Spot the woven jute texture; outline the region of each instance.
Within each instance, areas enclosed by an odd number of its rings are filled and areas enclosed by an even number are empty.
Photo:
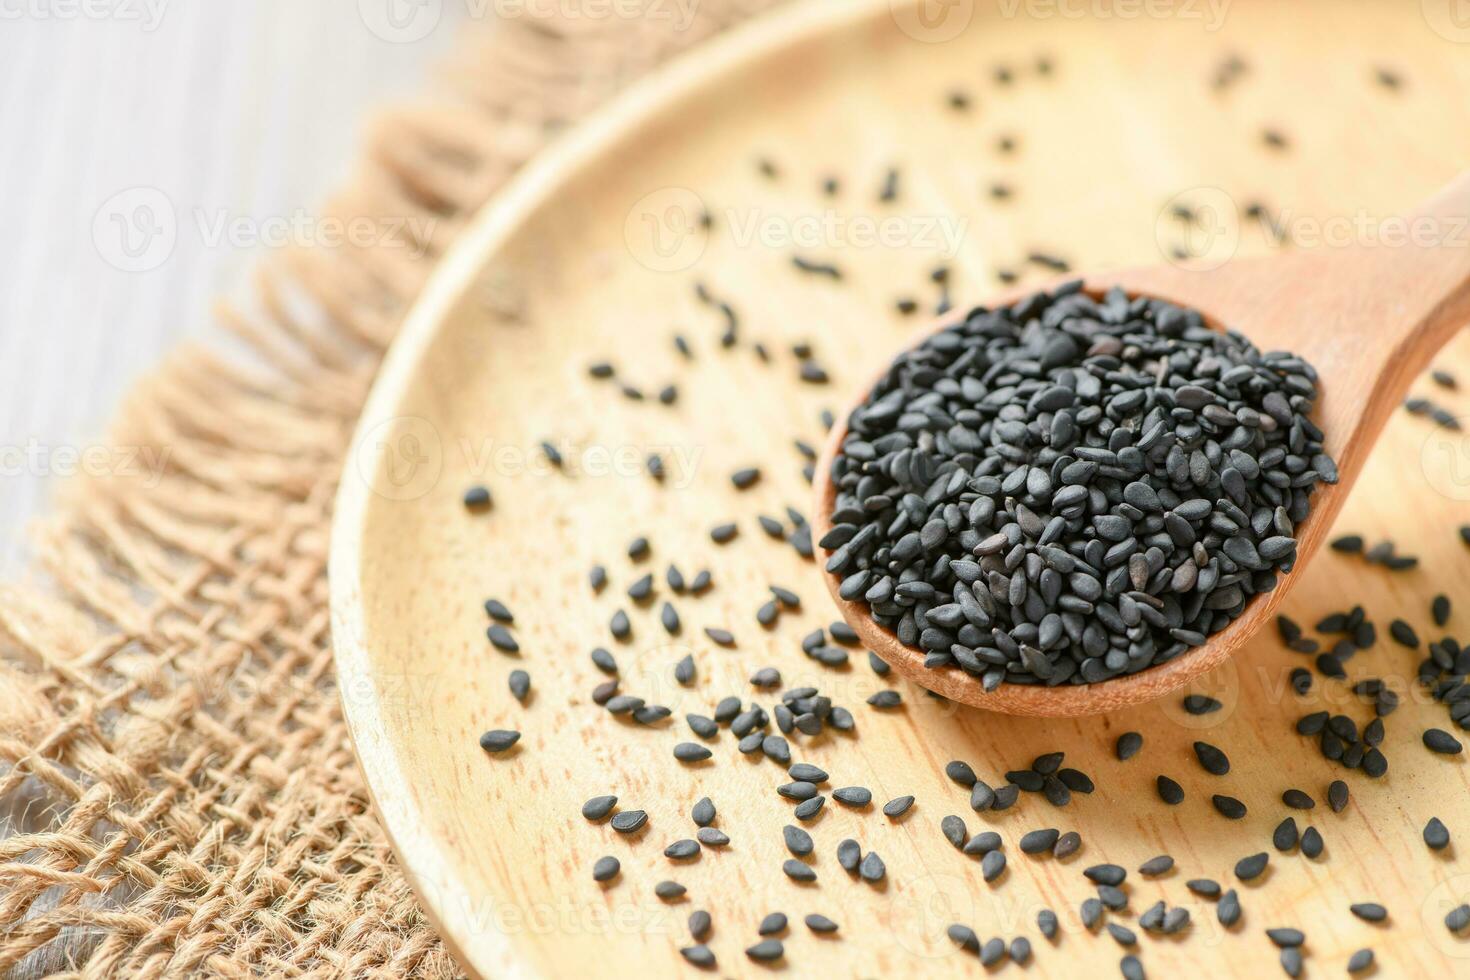
[[[769,0],[664,0],[644,18],[577,16],[576,3],[470,28],[423,103],[385,114],[371,125],[356,172],[321,216],[382,221],[382,245],[281,251],[262,263],[249,304],[219,309],[227,342],[180,352],[142,384],[115,421],[110,440],[167,465],[143,480],[131,469],[68,486],[37,540],[38,580],[0,595],[0,975],[166,976],[455,975],[459,969],[424,918],[377,823],[339,710],[328,628],[326,568],[332,497],[354,424],[380,356],[429,271],[475,210],[550,138],[668,56],[776,2]]]

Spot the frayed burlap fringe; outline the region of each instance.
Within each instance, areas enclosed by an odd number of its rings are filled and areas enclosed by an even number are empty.
[[[663,19],[528,17],[473,28],[426,104],[387,114],[371,127],[358,172],[322,214],[382,222],[380,246],[282,251],[260,268],[251,310],[221,308],[220,318],[234,339],[227,349],[182,351],[142,386],[122,412],[111,437],[125,465],[69,488],[35,546],[47,579],[0,595],[0,974],[110,976],[455,975],[458,969],[422,915],[371,810],[338,705],[328,633],[326,569],[331,500],[352,429],[380,355],[433,264],[478,207],[552,136],[661,60],[776,0],[701,0],[688,26]]]

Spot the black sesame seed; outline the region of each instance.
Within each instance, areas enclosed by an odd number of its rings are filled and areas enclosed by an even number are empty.
[[[519,701],[524,702],[530,693],[531,681],[529,673],[524,670],[518,669],[512,671],[508,678],[508,686],[513,696]]]
[[[1167,776],[1159,775],[1156,781],[1157,791],[1161,800],[1167,804],[1176,805],[1183,801],[1185,795],[1182,786]]]
[[[1139,873],[1147,877],[1155,877],[1166,873],[1174,867],[1174,859],[1168,855],[1159,855],[1147,861],[1139,867]]]
[[[1030,854],[1038,854],[1050,851],[1057,842],[1061,833],[1055,829],[1048,828],[1030,831],[1020,838],[1019,846],[1023,853]]]
[[[731,475],[731,482],[738,490],[744,490],[749,488],[759,481],[761,474],[760,468],[752,467],[738,470]]]
[[[1062,860],[1076,853],[1081,849],[1082,841],[1080,834],[1074,831],[1069,831],[1059,837],[1052,849],[1054,859]]]
[[[1114,864],[1100,864],[1084,869],[1083,873],[1085,877],[1096,884],[1116,887],[1120,885],[1126,880],[1127,872],[1122,866]]]
[[[770,962],[781,958],[784,954],[784,946],[780,940],[768,939],[757,943],[747,948],[746,953],[750,959],[762,962]]]
[[[1447,847],[1450,841],[1450,835],[1448,829],[1437,817],[1433,817],[1427,823],[1423,831],[1423,840],[1430,849],[1438,851]]]
[[[1195,753],[1200,764],[1206,771],[1218,776],[1222,776],[1228,774],[1230,770],[1230,761],[1223,751],[1214,746],[1202,741],[1196,741],[1193,745]]]
[[[604,856],[595,862],[593,870],[594,881],[603,882],[609,881],[618,875],[620,870],[620,863],[617,858],[610,856]]]
[[[836,854],[839,866],[849,873],[856,872],[860,865],[862,856],[860,846],[855,840],[845,839],[838,844]]]
[[[881,709],[887,709],[899,706],[902,700],[899,692],[895,690],[882,690],[868,697],[867,702],[870,706]]]
[[[1079,917],[1085,928],[1093,930],[1101,920],[1104,913],[1103,903],[1098,898],[1088,898],[1083,901],[1079,907]]]
[[[1462,742],[1449,733],[1439,728],[1429,728],[1424,731],[1422,737],[1423,743],[1430,751],[1440,754],[1459,755],[1463,750]]]
[[[508,624],[513,623],[514,619],[513,615],[507,606],[501,601],[492,598],[484,600],[484,608],[487,615],[496,621]]]
[[[1324,841],[1319,831],[1315,827],[1309,826],[1302,833],[1300,849],[1302,854],[1309,859],[1314,859],[1320,856],[1324,848]]]
[[[1183,699],[1183,708],[1188,714],[1198,716],[1212,713],[1221,709],[1223,705],[1220,701],[1208,696],[1196,694],[1190,694]]]
[[[778,911],[769,913],[763,917],[757,929],[758,934],[764,936],[774,935],[785,931],[788,926],[788,917],[783,913]]]
[[[1266,851],[1258,853],[1241,859],[1235,865],[1234,872],[1237,878],[1242,881],[1253,880],[1264,872],[1269,863],[1269,855]]]
[[[1223,794],[1212,795],[1212,803],[1217,812],[1230,819],[1243,819],[1247,813],[1247,806],[1237,799]]]
[[[512,730],[490,730],[483,733],[479,739],[480,747],[488,753],[502,753],[508,750],[518,742],[521,736],[519,732]]]
[[[783,830],[783,838],[789,851],[796,856],[805,856],[811,854],[814,848],[812,838],[806,831],[792,825],[787,825]]]
[[[676,745],[673,751],[674,757],[679,761],[687,763],[705,761],[712,757],[712,751],[708,748],[697,743],[683,742]]]
[[[738,526],[732,523],[718,525],[711,529],[710,534],[711,540],[717,544],[726,544],[735,538],[738,533]]]
[[[864,787],[856,786],[837,788],[832,793],[833,798],[840,802],[853,807],[861,807],[866,806],[872,801],[872,794],[870,790]]]
[[[966,951],[978,953],[980,946],[979,940],[973,929],[962,924],[950,924],[946,929],[947,936],[954,944]]]
[[[604,648],[599,647],[593,649],[590,654],[590,659],[597,668],[607,674],[618,674],[618,667],[616,661],[612,654]]]
[[[1240,919],[1241,911],[1238,895],[1234,889],[1230,889],[1222,895],[1217,905],[1217,918],[1220,924],[1228,928],[1237,923]]]
[[[1442,594],[1434,596],[1431,605],[1431,614],[1436,625],[1443,627],[1447,622],[1451,613],[1451,604],[1449,598]]]
[[[1296,846],[1299,840],[1298,827],[1293,817],[1286,817],[1275,829],[1272,836],[1273,846],[1279,851],[1285,852]]]
[[[492,645],[503,652],[514,653],[520,652],[518,643],[505,626],[497,623],[487,628],[487,637]]]
[[[1368,902],[1369,903],[1356,903],[1349,906],[1351,912],[1362,920],[1375,923],[1385,921],[1388,915],[1387,909],[1380,904]]]
[[[663,901],[672,901],[683,897],[687,891],[686,886],[670,880],[664,880],[655,885],[655,895]]]
[[[1121,761],[1126,761],[1134,756],[1142,748],[1143,738],[1140,733],[1129,731],[1119,736],[1115,745],[1116,757]]]
[[[1277,928],[1268,928],[1265,933],[1273,943],[1279,947],[1294,947],[1301,946],[1305,941],[1305,935],[1301,930],[1287,927],[1279,927]]]
[[[1192,879],[1186,882],[1186,887],[1194,894],[1207,898],[1218,898],[1221,893],[1221,887],[1215,880],[1201,878],[1199,879]]]
[[[636,832],[646,825],[648,818],[646,811],[641,810],[620,811],[610,821],[611,828],[620,834],[630,834]]]
[[[859,866],[859,874],[862,879],[870,883],[876,883],[882,881],[886,875],[886,868],[884,863],[877,853],[869,851],[863,858]]]
[[[1347,971],[1352,974],[1364,972],[1374,965],[1374,954],[1372,948],[1363,948],[1353,953],[1347,962]]]
[[[793,858],[783,862],[782,868],[784,873],[792,880],[802,883],[808,883],[816,881],[817,875],[813,868]]]
[[[813,913],[805,916],[803,921],[812,932],[820,934],[828,934],[838,931],[839,927],[838,923],[821,914]]]
[[[915,801],[915,797],[911,795],[897,797],[883,806],[882,811],[885,815],[891,818],[897,818],[907,812]]]
[[[714,966],[716,962],[715,954],[706,946],[701,944],[681,948],[680,953],[686,961],[695,966],[705,968]]]
[[[664,856],[674,860],[685,860],[695,857],[700,854],[701,850],[699,843],[692,839],[680,839],[668,845],[664,850]]]
[[[591,821],[600,820],[609,814],[619,799],[613,795],[604,795],[591,798],[583,804],[581,811],[583,817]]]
[[[691,811],[691,817],[696,824],[701,827],[706,827],[713,823],[716,816],[716,809],[709,797],[702,797],[693,807]]]

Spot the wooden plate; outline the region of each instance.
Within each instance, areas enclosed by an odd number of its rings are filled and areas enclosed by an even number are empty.
[[[1339,972],[1352,950],[1371,945],[1390,976],[1470,970],[1470,942],[1447,933],[1441,918],[1470,892],[1470,871],[1455,850],[1429,853],[1419,835],[1431,815],[1467,835],[1465,766],[1422,749],[1425,726],[1453,727],[1411,684],[1419,656],[1385,638],[1398,615],[1435,638],[1426,605],[1436,590],[1465,606],[1466,451],[1458,436],[1406,415],[1393,422],[1338,525],[1420,556],[1420,570],[1392,575],[1352,557],[1328,554],[1311,567],[1288,607],[1304,623],[1358,600],[1379,624],[1379,645],[1347,664],[1352,677],[1381,677],[1407,692],[1383,745],[1393,769],[1378,782],[1324,760],[1292,727],[1298,715],[1321,708],[1371,718],[1346,685],[1319,678],[1306,698],[1291,693],[1287,671],[1312,664],[1268,636],[1194,688],[1224,704],[1204,717],[1185,714],[1176,698],[1107,717],[1059,721],[963,711],[896,680],[904,705],[882,712],[864,701],[887,687],[856,650],[849,670],[824,669],[801,654],[800,637],[835,618],[814,565],[761,531],[755,517],[811,509],[795,438],[819,444],[821,409],[838,406],[915,326],[894,309],[908,295],[932,312],[942,264],[957,304],[984,300],[1002,268],[1044,278],[1027,253],[1055,252],[1080,269],[1145,264],[1184,246],[1202,262],[1276,248],[1257,222],[1234,217],[1257,200],[1296,244],[1372,226],[1446,182],[1470,157],[1470,57],[1418,4],[1237,2],[1215,24],[1205,4],[1177,4],[1171,17],[1110,15],[1108,5],[949,4],[950,18],[915,20],[904,6],[837,0],[761,20],[641,85],[529,167],[465,235],[406,324],[368,404],[340,495],[332,563],[333,620],[345,709],[382,818],[430,914],[467,968],[478,976],[653,976],[682,970],[688,912],[709,909],[721,974],[762,973],[742,954],[767,911],[790,914],[784,969],[869,976],[973,974],[976,964],[943,936],[950,922],[1032,942],[1039,976],[1110,975],[1125,950],[1077,923],[1086,865],[1173,853],[1179,869],[1160,881],[1133,880],[1128,924],[1158,899],[1190,908],[1195,924],[1180,937],[1142,936],[1137,952],[1152,976],[1277,974],[1268,925],[1304,928],[1311,972]],[[761,666],[779,667],[785,687],[813,684],[856,715],[855,733],[791,736],[793,755],[874,792],[876,806],[855,811],[831,802],[813,824],[815,885],[783,877],[784,772],[718,735],[712,760],[690,768],[672,760],[689,712],[708,714],[724,694],[774,704],[746,681]],[[1231,885],[1234,861],[1269,846],[1288,786],[1312,793],[1318,808],[1295,816],[1327,839],[1323,858],[1277,853],[1265,878],[1241,887],[1244,922],[1226,932],[1183,882],[1204,875]],[[977,816],[941,769],[964,758],[992,783],[1054,749],[1098,784],[1062,810],[1029,793],[1006,813]],[[672,708],[662,726],[625,725],[592,703],[595,645],[617,654],[624,691]],[[1011,870],[992,886],[938,832],[951,812],[1005,837]],[[708,794],[732,845],[675,863],[662,848],[694,833],[690,805]],[[648,829],[630,840],[579,816],[581,802],[603,792],[650,813]],[[1082,853],[1063,861],[1021,855],[1019,834],[1047,825],[1082,834]],[[888,864],[882,888],[849,879],[833,853],[850,836]],[[493,651],[485,638],[487,596],[515,610],[519,657]],[[772,583],[795,590],[805,602],[767,631],[755,619]],[[715,581],[703,596],[672,595],[662,579],[669,562]],[[1228,751],[1228,777],[1203,775],[1189,747],[1199,737]],[[721,348],[722,312],[696,296],[696,280],[739,313],[739,344]],[[490,727],[524,732],[512,753],[488,758],[475,742]],[[792,345],[808,341],[831,382],[803,383]],[[604,359],[647,396],[636,402],[587,370]],[[1119,764],[1111,746],[1126,729],[1147,733],[1142,754]],[[480,482],[496,496],[490,513],[467,513],[459,497]],[[1347,912],[1359,900],[1387,904],[1390,923],[1370,926]],[[1154,796],[1156,775],[1177,778],[1188,798],[1171,809]],[[1250,815],[1232,823],[1211,809],[1216,792],[1244,800]],[[1354,802],[1335,815],[1324,804],[1329,779],[1350,784]],[[1034,926],[1040,908],[1056,909],[1064,932],[1054,947]],[[842,924],[835,938],[810,935],[800,917],[818,911]],[[508,673],[528,669],[535,691],[524,706],[507,693]],[[621,878],[599,887],[590,870],[602,854],[622,860]],[[658,583],[652,604],[632,603],[624,591],[645,572]],[[614,643],[606,624],[619,607],[632,616],[632,641]],[[687,899],[667,905],[652,890],[664,878],[687,885]],[[793,255],[838,266],[842,279],[796,270]],[[671,669],[687,653],[699,669],[692,687],[675,684]],[[875,807],[906,793],[918,803],[893,821]],[[759,464],[760,483],[736,492],[729,474]],[[611,581],[599,596],[586,584],[591,565],[605,563]],[[648,560],[630,561],[625,548],[639,534],[652,542]],[[658,623],[668,599],[684,626],[672,637]],[[708,530],[736,521],[740,537],[722,548]],[[1441,366],[1470,365],[1470,348],[1458,340]],[[708,642],[704,627],[732,629],[733,650]],[[665,459],[661,484],[643,470],[650,451]],[[890,167],[899,173],[893,201],[878,199]],[[1401,73],[1397,90],[1374,81],[1380,66]],[[558,446],[564,467],[547,467],[541,442]],[[1423,387],[1456,413],[1461,395]],[[652,397],[669,382],[680,392],[672,407]],[[1210,221],[1180,225],[1176,203]],[[1212,81],[1234,54],[1245,67]]]

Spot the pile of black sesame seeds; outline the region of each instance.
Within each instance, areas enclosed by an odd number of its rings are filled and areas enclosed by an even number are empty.
[[[823,893],[803,890],[817,880],[823,855],[830,852],[853,887],[881,887],[888,871],[883,857],[857,840],[820,841],[817,820],[828,800],[863,815],[897,822],[919,817],[936,802],[900,795],[875,808],[873,791],[862,785],[831,786],[832,778],[815,764],[794,761],[792,743],[834,732],[844,743],[857,738],[854,714],[811,685],[782,690],[783,678],[774,667],[761,667],[749,677],[757,695],[748,699],[733,693],[713,702],[707,713],[691,712],[683,720],[696,740],[683,741],[669,708],[621,691],[617,657],[599,645],[589,654],[593,666],[607,677],[592,691],[591,702],[606,709],[611,722],[673,737],[672,758],[693,775],[720,762],[716,752],[730,742],[755,764],[772,767],[770,805],[789,807],[792,820],[780,829],[780,840],[789,856],[780,865],[798,900],[809,900]],[[956,759],[945,765],[945,774],[960,790],[955,799],[983,821],[1000,812],[1020,808],[1014,819],[1026,819],[1044,801],[1059,816],[1076,796],[1094,792],[1093,777],[1067,765],[1060,749],[983,777],[967,762]],[[1116,863],[1093,863],[1082,869],[1078,886],[1090,891],[1078,904],[1079,920],[1089,933],[1104,933],[1123,951],[1118,968],[1128,980],[1145,976],[1141,938],[1188,935],[1193,925],[1189,908],[1160,900],[1133,916],[1136,931],[1121,920],[1130,915],[1129,870]],[[1388,764],[1380,749],[1385,731],[1384,719],[1401,703],[1393,685],[1371,675],[1352,682],[1350,689],[1373,713],[1372,719],[1355,720],[1345,713],[1310,712],[1295,723],[1299,734],[1317,740],[1324,758],[1370,777],[1383,776]],[[699,799],[687,815],[694,827],[692,837],[658,826],[647,809],[620,809],[617,795],[603,794],[588,799],[580,812],[597,833],[606,827],[610,848],[619,838],[664,833],[662,855],[676,869],[696,860],[704,850],[727,848],[732,842],[709,795]],[[1227,513],[1228,532],[1212,513],[1194,530],[1215,535],[1221,570],[1212,590],[1236,588],[1248,599],[1243,583],[1265,586],[1241,545],[1225,546],[1234,531],[1254,545],[1257,560],[1268,537],[1289,537],[1277,520],[1277,507],[1294,523],[1291,508],[1304,499],[1312,481],[1331,472],[1308,457],[1301,484],[1276,488],[1292,492],[1271,504],[1269,524],[1239,503],[1244,520]],[[1317,639],[1284,616],[1277,624],[1287,649],[1307,657],[1324,684],[1348,684],[1348,660],[1376,648],[1378,632],[1360,606],[1326,616],[1316,624]],[[1331,834],[1288,814],[1275,827],[1269,841],[1243,841],[1239,860],[1215,873],[1258,885],[1269,878],[1273,853],[1317,861],[1327,854]],[[1448,634],[1429,643],[1417,679],[1462,730],[1470,726],[1470,655]],[[972,834],[965,817],[950,813],[937,820],[937,831],[963,858],[975,861],[981,879],[991,888],[1005,887],[1008,841],[998,830],[982,829]],[[968,924],[955,922],[946,929],[949,940],[989,969],[1008,961],[1024,968],[1033,958],[1033,940],[1026,935],[980,937]],[[1011,835],[1014,848],[1031,861],[1067,860],[1090,846],[1077,831],[1039,824],[1061,821],[1048,819]],[[749,939],[736,941],[751,962],[780,966],[785,962],[792,924],[785,912],[773,911],[754,922],[737,925]],[[1144,548],[1111,565],[1105,552],[1094,576],[1123,617],[1123,598],[1130,590],[1145,593],[1162,570],[1146,568],[1133,560]],[[1183,883],[1191,896],[1215,903],[1215,917],[1225,930],[1238,935],[1246,930],[1248,897],[1210,877],[1193,877]],[[844,623],[811,630],[801,641],[801,653],[825,669],[844,670],[859,639]],[[1249,923],[1255,939],[1275,946],[1284,973],[1300,976],[1311,954],[1306,933],[1290,924]],[[683,628],[674,602],[693,599],[717,587],[710,572],[699,572],[690,582],[671,564],[663,577],[669,597],[659,605],[658,626],[673,637]],[[740,317],[733,305],[700,284],[695,293],[720,321],[719,347],[730,350],[747,342],[764,364],[773,356],[760,342],[743,341]],[[1333,779],[1318,793],[1290,786],[1280,793],[1280,806],[1299,815],[1312,812],[1322,797],[1333,814],[1345,813],[1351,798],[1346,781]],[[690,965],[711,970],[719,966],[711,941],[716,921],[709,911],[698,908],[687,917],[689,943],[679,950]],[[806,559],[812,557],[811,531],[800,511],[788,508],[785,521],[764,514],[757,518],[759,529],[771,539],[788,544]],[[1413,571],[1418,559],[1397,554],[1392,541],[1365,548],[1361,536],[1345,535],[1333,547],[1395,572]],[[511,609],[494,599],[485,602],[490,646],[508,656],[520,656]],[[793,590],[774,585],[752,616],[767,631],[803,609]],[[1201,739],[1191,749],[1201,770],[1227,790],[1232,763],[1224,750]],[[1344,910],[1363,922],[1391,929],[1394,915],[1405,913],[1358,895]],[[496,758],[512,759],[525,749],[516,730],[493,730],[481,737],[481,747]],[[820,385],[829,379],[808,343],[792,346],[800,381]],[[1224,488],[1223,461],[1204,449],[1205,483],[1195,483],[1195,454],[1189,453],[1187,479],[1194,487]],[[589,876],[604,887],[619,887],[624,873],[620,858],[609,854],[593,862]],[[1421,735],[1425,749],[1443,758],[1461,753],[1460,741],[1441,728],[1428,728]],[[1450,829],[1436,816],[1422,823],[1423,846],[1443,855],[1450,846]],[[635,606],[651,605],[660,591],[652,573],[641,574],[627,586],[626,595]],[[1140,864],[1134,873],[1145,879],[1164,878],[1181,869],[1173,856],[1159,853]],[[611,365],[600,361],[588,370],[593,379],[616,382],[625,398],[642,402],[642,388],[623,380]],[[1225,792],[1211,794],[1210,805],[1222,820],[1239,820],[1247,815],[1247,803]],[[795,256],[792,264],[800,274],[841,281],[843,272],[834,264]],[[633,638],[633,619],[620,607],[608,619],[609,645],[626,644]],[[840,940],[841,923],[816,910],[801,917],[809,933]],[[1116,739],[1114,755],[1121,766],[1145,752],[1143,735],[1129,731]],[[1058,912],[1047,907],[1035,915],[1036,931],[1049,945],[1062,941]],[[1166,773],[1153,777],[1160,801],[1170,807],[1185,804],[1185,789]],[[649,888],[660,901],[677,904],[691,897],[689,888],[675,879],[660,879]],[[1444,915],[1443,926],[1456,937],[1470,938],[1470,905],[1459,904]],[[1418,632],[1404,620],[1394,620],[1386,632],[1399,647],[1421,650]],[[906,708],[897,689],[884,689],[867,700],[876,715]],[[739,546],[741,522],[724,520],[708,531],[715,544]],[[1188,715],[1209,715],[1223,706],[1214,698],[1193,693],[1180,701]],[[517,667],[507,677],[512,698],[525,704],[532,690],[529,671]],[[1248,71],[1243,61],[1232,56],[1217,72],[1216,87],[1227,88]],[[464,503],[471,512],[484,513],[492,507],[489,490],[477,486],[466,493]],[[1291,690],[1304,697],[1314,689],[1313,671],[1304,665],[1291,672]],[[699,684],[695,661],[687,656],[673,667],[677,682],[687,687]],[[1356,950],[1343,965],[1354,975],[1375,966],[1372,948]],[[718,648],[738,648],[735,630],[705,626],[705,634]],[[900,172],[892,167],[884,175],[879,199],[891,202],[900,195]],[[937,310],[948,311],[950,270],[941,266],[929,278],[941,289]],[[1065,259],[1036,250],[1025,261],[1052,271],[1066,271]],[[752,487],[761,479],[759,468],[743,467],[729,476],[737,490]],[[1446,410],[1411,400],[1409,410],[1449,425],[1453,418]],[[1441,594],[1429,606],[1435,627],[1444,627],[1450,616],[1450,601]],[[588,574],[593,596],[601,596],[609,583],[608,570],[598,565]],[[646,561],[654,549],[646,538],[636,538],[627,548],[629,560]],[[1292,144],[1281,132],[1268,128],[1262,142],[1284,153]],[[660,380],[659,402],[669,407],[678,401],[676,385]],[[815,452],[800,438],[796,442],[809,481]],[[682,334],[673,340],[682,357],[693,359],[693,347]],[[1226,561],[1249,568],[1250,574],[1230,582]],[[950,106],[966,112],[974,102],[961,94],[951,94]],[[662,480],[664,464],[655,456],[648,459],[649,476]],[[1002,595],[989,591],[998,607],[1010,604],[1012,574]],[[868,665],[880,677],[887,677],[888,666],[869,653]],[[1173,635],[1162,647],[1155,643],[1155,658],[1186,640]],[[996,84],[1012,85],[1015,73],[1009,68],[995,72]],[[1379,84],[1397,90],[1399,76],[1379,71]],[[1310,392],[1302,390],[1292,415],[1309,410]],[[896,305],[905,316],[919,309],[916,300],[900,299]],[[772,161],[762,161],[760,171],[771,180],[781,172]],[[1019,509],[1011,512],[1003,491],[996,505],[1021,524]],[[1119,568],[1126,570],[1126,584],[1106,592]],[[1033,492],[1028,471],[1020,502],[1037,515],[1024,496]],[[1080,673],[1062,679],[1055,670],[1047,682],[1089,680]],[[1285,551],[1266,560],[1285,568],[1291,555]],[[548,442],[543,450],[554,465],[560,462],[556,449]],[[1050,60],[1037,59],[1036,73],[1051,74]],[[1016,272],[1002,269],[995,274],[1004,282],[1015,281]],[[1195,562],[1195,587],[1209,561]],[[1090,461],[1101,469],[1118,463],[1103,457]],[[1001,674],[1006,681],[1025,681],[1023,672]],[[1009,136],[1002,141],[1002,153],[1012,153],[1015,144]],[[802,949],[801,969],[817,967]],[[991,193],[996,200],[1010,197],[1014,189],[1007,185],[1004,193]],[[1460,537],[1470,546],[1469,526],[1458,529]],[[826,179],[829,196],[837,190],[836,178]],[[1157,625],[1140,609],[1139,624]],[[1251,807],[1276,806],[1275,802],[1251,800]],[[1303,449],[1313,430],[1302,425]],[[1235,602],[1210,613],[1229,615]],[[1148,514],[1157,513],[1127,499],[1122,500]],[[1124,447],[1103,446],[1121,458]],[[1079,560],[1091,565],[1085,546]],[[1221,415],[1210,424],[1228,425]]]
[[[1322,451],[1322,434],[1309,418],[1317,392],[1312,367],[1291,354],[1260,352],[1240,335],[1211,329],[1197,312],[1115,290],[1096,300],[1073,282],[995,310],[980,308],[901,355],[853,414],[831,472],[836,494],[831,530],[820,543],[845,599],[862,601],[903,644],[924,650],[928,667],[959,666],[993,689],[1003,682],[1029,684],[1095,683],[1169,661],[1227,625],[1295,559],[1294,527],[1309,514],[1309,496],[1318,481],[1336,482],[1336,467]]]

